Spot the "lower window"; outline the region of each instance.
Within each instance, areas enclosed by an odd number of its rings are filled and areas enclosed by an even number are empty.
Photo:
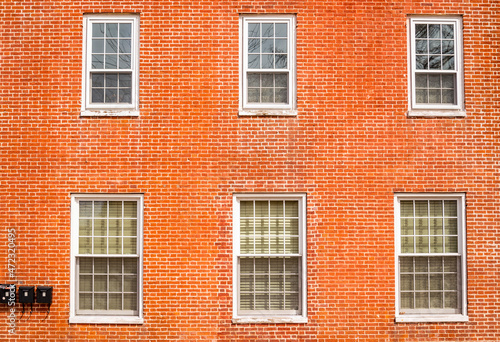
[[[396,320],[402,322],[440,321],[467,321],[466,309],[465,227],[465,197],[461,195],[419,195],[401,194],[396,196],[395,206],[396,210],[396,230],[397,242],[396,246],[397,256],[397,314]]]
[[[72,195],[71,213],[72,217],[72,250],[71,312],[70,323],[142,323],[142,217],[143,199],[142,195],[81,195]]]
[[[305,238],[305,195],[254,195],[242,194],[234,196],[234,233],[235,237],[234,256],[234,310],[233,321],[238,323],[253,322],[306,322],[306,281]]]

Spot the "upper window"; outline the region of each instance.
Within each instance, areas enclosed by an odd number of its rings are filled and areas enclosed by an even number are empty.
[[[82,115],[138,115],[138,72],[139,54],[138,50],[139,20],[137,16],[123,15],[89,15],[84,17],[84,49],[83,102]]]
[[[295,15],[265,16],[247,15],[241,17],[241,75],[240,114],[295,114],[295,73]]]
[[[435,116],[464,116],[463,88],[462,35],[462,22],[460,18],[416,17],[411,17],[409,26],[410,44],[410,115]]]
[[[307,322],[306,309],[306,253],[305,220],[306,210],[305,195],[252,195],[243,194],[234,196],[234,302],[233,322],[240,323],[262,323]]]
[[[71,294],[70,323],[142,323],[142,227],[143,199],[142,195],[73,195],[71,205]]]
[[[465,196],[460,194],[421,195],[399,194],[395,199],[397,271],[397,309],[396,320],[400,322],[453,321],[467,321],[466,309],[465,206]]]

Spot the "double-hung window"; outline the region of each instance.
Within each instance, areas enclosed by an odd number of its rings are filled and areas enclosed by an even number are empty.
[[[241,44],[241,57],[240,114],[269,114],[284,115],[295,114],[296,93],[295,84],[295,15],[278,15],[274,16],[266,15],[245,15],[240,18]]]
[[[306,195],[298,194],[276,195],[260,195],[240,194],[233,197],[234,213],[234,278],[233,323],[272,323],[291,322],[302,323],[307,322],[306,309],[306,207]]]
[[[83,102],[82,115],[125,115],[132,116],[138,114],[139,54],[139,17],[134,15],[85,15],[84,21]]]
[[[410,87],[409,91],[410,97],[410,115],[419,116],[465,116],[464,103],[462,31],[462,19],[457,17],[409,17],[409,29]]]
[[[397,194],[395,198],[396,254],[397,285],[396,302],[396,322],[412,322],[467,321],[466,298],[466,271],[465,196],[461,194]]]
[[[70,323],[142,323],[142,239],[143,195],[98,195],[76,194],[72,195],[71,210],[71,284]]]

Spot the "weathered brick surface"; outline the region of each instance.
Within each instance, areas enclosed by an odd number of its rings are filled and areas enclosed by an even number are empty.
[[[499,179],[500,115],[499,106],[500,6],[497,0],[418,1],[28,1],[2,0],[0,4],[0,263],[7,265],[8,228],[16,228],[18,284],[54,285],[54,303],[45,321],[45,307],[40,306],[17,322],[17,334],[8,333],[8,306],[0,306],[0,339],[6,341],[275,341],[500,341],[500,190]],[[307,192],[308,324],[232,324],[232,194],[236,192]],[[70,194],[75,193],[145,193],[144,258],[144,325],[101,325],[69,324]],[[395,296],[393,192],[466,192],[467,200],[468,323],[394,324]],[[140,13],[140,116],[136,118],[80,117],[82,64],[82,14],[115,12]],[[296,13],[298,117],[238,117],[239,35],[238,13]],[[466,118],[448,119],[407,119],[407,14],[463,14]],[[8,281],[7,267],[1,267],[0,281]]]

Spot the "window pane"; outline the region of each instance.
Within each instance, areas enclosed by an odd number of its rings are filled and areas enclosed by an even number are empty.
[[[118,24],[116,23],[107,23],[106,26],[106,37],[118,37]]]
[[[104,37],[104,23],[95,23],[93,24],[92,25],[92,37]]]
[[[127,38],[131,37],[132,27],[133,26],[129,23],[120,23],[119,26],[119,37],[123,38]]]

